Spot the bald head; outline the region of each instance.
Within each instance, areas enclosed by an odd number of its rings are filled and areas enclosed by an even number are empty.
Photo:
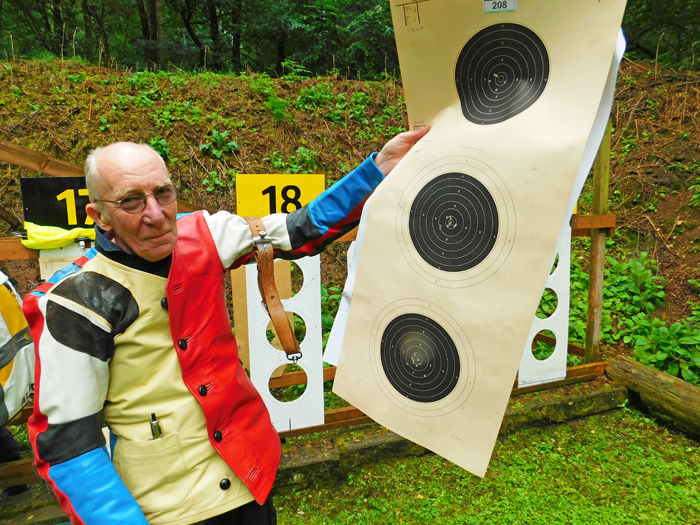
[[[94,149],[87,157],[85,163],[85,170],[86,184],[91,201],[93,202],[97,199],[111,199],[106,196],[109,189],[105,186],[110,172],[114,170],[120,171],[124,170],[133,173],[139,173],[143,166],[156,162],[167,174],[167,169],[164,161],[158,152],[148,145],[129,142],[117,142],[110,145]]]
[[[113,242],[128,253],[135,254],[148,261],[158,261],[171,254],[177,241],[177,228],[176,224],[177,202],[173,200],[166,204],[161,204],[157,197],[157,191],[172,184],[164,162],[158,153],[148,146],[125,142],[119,142],[93,151],[86,160],[86,178],[91,201],[86,207],[86,211],[96,224],[110,236]],[[130,196],[143,199],[143,208],[137,210],[122,208],[122,202]]]

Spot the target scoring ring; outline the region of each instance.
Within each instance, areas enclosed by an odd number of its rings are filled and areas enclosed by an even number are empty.
[[[382,367],[389,382],[396,391],[408,399],[421,403],[433,403],[446,398],[456,387],[460,377],[461,365],[458,351],[454,341],[443,327],[428,316],[416,313],[407,313],[397,317],[386,326],[381,339],[380,354]]]
[[[473,268],[486,259],[493,249],[497,241],[499,228],[499,214],[495,200],[484,184],[474,177],[465,173],[451,172],[434,178],[420,190],[413,201],[410,212],[408,225],[410,237],[417,252],[423,260],[436,269],[449,272],[460,272]]]
[[[544,91],[548,81],[550,65],[548,52],[541,38],[530,29],[522,25],[510,23],[502,23],[486,27],[473,36],[464,46],[458,58],[455,73],[455,80],[464,117],[472,123],[483,125],[500,123],[523,112],[537,101]]]

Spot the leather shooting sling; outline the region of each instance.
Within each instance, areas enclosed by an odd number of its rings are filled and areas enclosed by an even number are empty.
[[[253,236],[253,246],[252,253],[257,263],[258,277],[258,285],[263,305],[271,319],[274,327],[283,349],[287,355],[288,359],[295,363],[303,357],[292,326],[286,314],[277,290],[274,277],[274,253],[271,241],[267,237],[264,225],[258,216],[244,216],[250,228]]]

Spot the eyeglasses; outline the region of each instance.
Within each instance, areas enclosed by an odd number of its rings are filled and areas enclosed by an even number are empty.
[[[100,199],[96,199],[95,202],[106,202],[119,205],[121,209],[128,213],[133,214],[139,213],[145,208],[148,196],[153,195],[160,205],[166,206],[173,203],[177,198],[177,188],[173,185],[166,185],[149,194],[132,193],[127,195],[121,200],[115,201]]]

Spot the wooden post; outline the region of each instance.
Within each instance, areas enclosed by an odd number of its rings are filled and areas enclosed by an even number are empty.
[[[602,317],[602,310],[605,252],[605,248],[607,229],[594,227],[591,231],[591,254],[590,258],[588,307],[585,352],[585,363],[592,363],[601,360],[600,346]],[[594,165],[593,206],[592,213],[598,215],[608,213],[608,203],[610,164],[611,120],[608,120],[606,131],[596,157]]]

